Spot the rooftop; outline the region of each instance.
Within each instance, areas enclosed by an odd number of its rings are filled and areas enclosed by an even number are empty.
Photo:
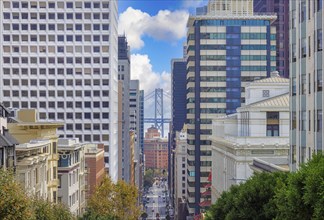
[[[3,134],[0,134],[0,146],[11,146],[19,144],[19,142],[6,130],[4,130]]]
[[[289,105],[289,93],[287,93],[267,99],[252,103],[253,104],[246,105],[239,108],[238,107],[238,111],[241,111],[251,107],[287,107],[288,109]],[[271,79],[270,77],[269,79]]]
[[[280,83],[287,83],[287,84],[289,83],[289,79],[287,78],[282,77],[278,76],[274,76],[276,77],[270,77],[258,80],[256,80],[250,83],[250,85],[260,84],[277,83],[275,84]]]

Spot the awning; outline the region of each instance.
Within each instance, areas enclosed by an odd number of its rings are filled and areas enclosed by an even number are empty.
[[[209,181],[207,182],[211,182],[212,180],[212,171],[210,171],[209,175],[207,180]]]
[[[207,196],[211,195],[211,191],[209,190],[206,191],[200,194],[203,196]]]
[[[199,206],[204,207],[210,207],[211,205],[211,201],[209,200],[205,201],[204,201],[200,203],[199,202]]]
[[[211,184],[209,183],[207,184],[206,184],[204,188],[210,188],[211,186]]]

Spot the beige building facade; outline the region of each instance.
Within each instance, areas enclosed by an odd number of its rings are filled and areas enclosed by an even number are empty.
[[[48,150],[48,156],[46,169],[47,197],[48,201],[56,203],[57,201],[57,195],[59,182],[58,179],[58,161],[59,157],[57,149],[57,144],[58,140],[57,129],[65,124],[55,122],[39,121],[38,118],[37,111],[34,109],[22,109],[17,111],[16,112],[16,117],[11,120],[12,123],[8,123],[8,127],[9,131],[13,136],[19,143],[28,143],[33,140],[44,140],[49,141]]]

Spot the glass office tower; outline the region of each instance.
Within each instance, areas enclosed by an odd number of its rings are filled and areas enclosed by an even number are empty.
[[[245,86],[249,82],[270,76],[271,72],[276,70],[276,29],[271,25],[275,20],[277,15],[253,15],[253,0],[219,1],[214,0],[209,3],[207,15],[197,16],[190,16],[188,22],[187,47],[187,129],[188,136],[187,163],[188,170],[187,199],[189,214],[198,214],[200,210],[200,203],[202,202],[201,193],[205,191],[208,176],[211,170],[211,143],[209,139],[212,130],[212,119],[227,114],[235,113],[237,108],[244,104]]]

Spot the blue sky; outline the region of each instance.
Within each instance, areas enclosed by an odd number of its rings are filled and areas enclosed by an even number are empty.
[[[183,55],[183,44],[186,38],[186,25],[189,14],[193,13],[196,6],[207,5],[206,0],[119,0],[119,34],[125,33],[131,48],[131,79],[139,79],[141,89],[144,89],[145,94],[148,94],[156,88],[163,88],[165,92],[170,92],[171,82],[170,74],[171,68],[170,63],[172,58],[181,58]],[[154,109],[153,100],[145,102],[145,117],[153,117],[154,113]],[[165,97],[164,106],[165,117],[170,117],[170,110],[171,100]]]
[[[178,58],[182,57],[182,46],[185,38],[158,39],[148,35],[144,34],[141,39],[143,40],[145,45],[138,49],[132,47],[132,54],[147,54],[149,58],[153,68],[153,72],[161,73],[165,71],[170,72],[170,60],[173,58]],[[130,7],[153,16],[157,15],[160,10],[169,10],[171,13],[177,10],[185,11],[188,13],[189,11],[193,12],[194,8],[193,6],[204,4],[202,0],[131,0],[119,0],[119,14],[124,13],[126,9]],[[128,30],[125,30],[127,35]]]

